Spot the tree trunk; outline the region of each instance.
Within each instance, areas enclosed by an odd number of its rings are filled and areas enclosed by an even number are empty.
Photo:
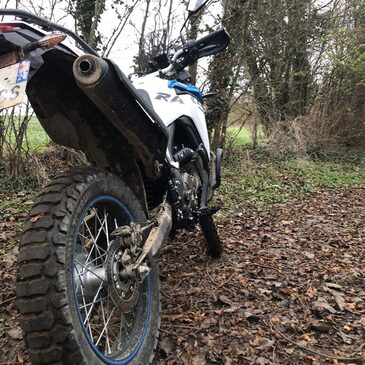
[[[245,1],[235,0],[223,0],[224,10],[224,15],[222,20],[222,24],[227,30],[231,37],[231,41],[227,51],[219,54],[214,57],[209,67],[209,82],[211,91],[217,92],[217,96],[208,101],[207,122],[212,142],[212,148],[224,147],[225,143],[228,117],[230,109],[230,88],[234,74],[234,67],[236,66],[237,54],[242,42],[242,22],[244,11],[243,11]]]
[[[145,58],[144,45],[145,32],[146,28],[147,20],[148,19],[151,0],[147,0],[146,3],[146,7],[142,24],[141,32],[139,42],[138,54],[137,59],[137,73],[141,73],[145,72],[147,67]]]
[[[193,16],[190,20],[190,26],[188,34],[188,39],[190,40],[197,39],[198,35],[200,20],[201,22],[201,18],[198,14],[198,16]],[[198,62],[197,62],[190,66],[189,67],[189,72],[191,75],[191,82],[194,86],[195,85],[197,81],[197,74]]]

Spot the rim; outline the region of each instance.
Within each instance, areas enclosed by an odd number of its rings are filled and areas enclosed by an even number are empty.
[[[72,255],[72,289],[80,323],[84,334],[93,351],[106,363],[120,365],[129,363],[138,354],[146,335],[150,313],[150,275],[138,288],[139,292],[138,304],[128,312],[123,312],[111,297],[109,287],[110,283],[107,279],[107,261],[113,260],[115,255],[112,242],[111,234],[115,228],[135,221],[130,211],[122,202],[111,196],[99,196],[90,201],[82,212],[74,237]]]

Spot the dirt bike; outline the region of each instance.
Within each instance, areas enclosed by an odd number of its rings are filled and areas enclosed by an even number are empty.
[[[90,167],[77,167],[56,177],[36,198],[25,226],[19,249],[16,293],[21,325],[28,354],[33,363],[142,365],[151,363],[157,343],[159,329],[160,293],[158,258],[163,243],[171,233],[181,229],[194,230],[200,223],[209,255],[219,257],[223,249],[212,217],[214,210],[207,207],[214,190],[219,187],[222,150],[210,151],[203,103],[206,96],[196,87],[190,84],[190,77],[185,68],[203,57],[223,51],[229,43],[228,33],[223,28],[197,40],[185,41],[169,57],[163,55],[152,61],[156,71],[134,79],[127,78],[112,61],[101,57],[74,33],[58,25],[21,10],[1,9],[0,16],[14,16],[19,19],[0,22],[0,110],[21,102],[26,94],[38,119],[49,136],[55,143],[83,151],[90,163]],[[189,4],[189,17],[202,9],[208,1],[196,0]]]

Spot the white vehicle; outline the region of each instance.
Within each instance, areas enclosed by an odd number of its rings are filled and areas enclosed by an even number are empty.
[[[35,201],[25,226],[18,257],[17,304],[26,347],[33,364],[76,364],[145,365],[151,363],[157,344],[160,303],[160,286],[157,262],[161,245],[170,233],[180,229],[193,230],[199,223],[204,233],[208,254],[218,258],[223,250],[212,216],[215,210],[207,206],[215,190],[219,185],[222,150],[211,152],[204,112],[204,95],[190,83],[189,74],[184,69],[202,57],[222,51],[228,46],[229,37],[224,28],[200,39],[187,42],[182,38],[182,46],[170,57],[162,57],[157,65],[158,70],[131,82],[112,61],[102,58],[71,31],[23,11],[2,9],[0,15],[5,17],[12,16],[22,20],[0,22],[0,109],[20,103],[25,92],[44,129],[55,143],[84,151],[90,166],[74,168],[57,177],[43,189]],[[189,15],[194,14],[207,3],[202,0],[195,0],[189,6]],[[66,36],[73,39],[82,50],[73,48],[67,41]]]

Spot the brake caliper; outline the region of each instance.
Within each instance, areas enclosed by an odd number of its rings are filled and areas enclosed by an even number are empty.
[[[108,287],[108,291],[115,305],[119,307],[122,312],[130,312],[138,302],[139,292],[139,287],[148,275],[150,269],[146,261],[135,267],[135,264],[142,251],[143,229],[138,225],[132,224],[130,225],[117,228],[113,233],[114,239],[109,247],[106,263],[106,268]]]

